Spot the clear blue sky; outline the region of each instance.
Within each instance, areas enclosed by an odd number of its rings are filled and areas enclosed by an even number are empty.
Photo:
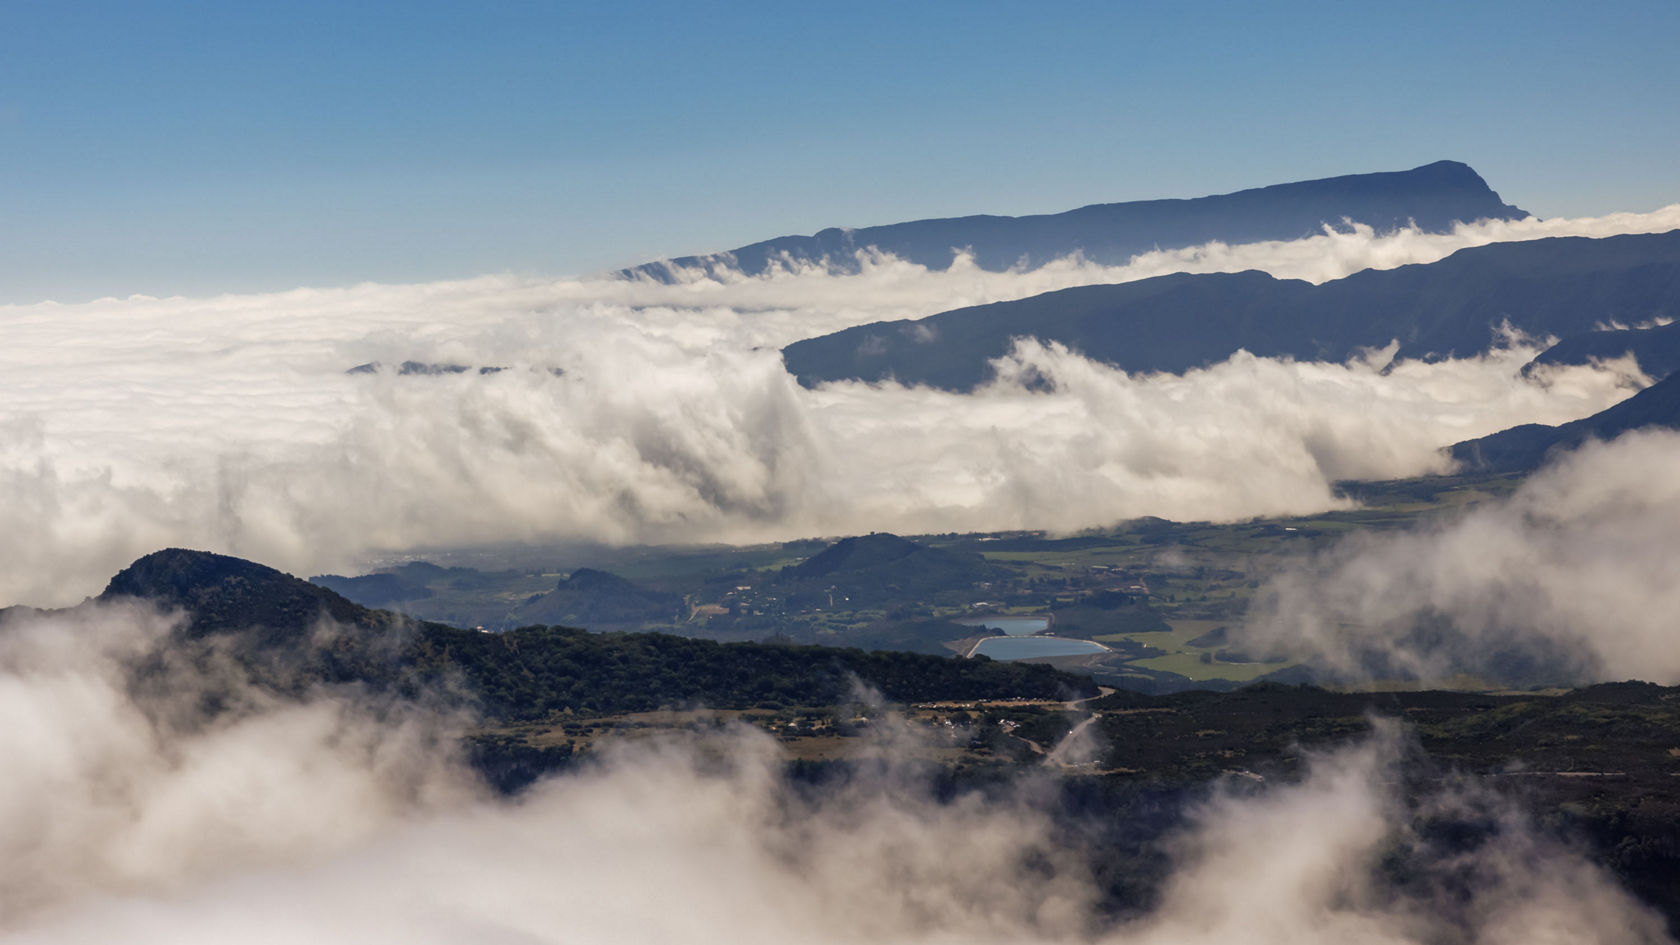
[[[1213,193],[1291,180],[1457,159],[1474,165],[1507,200],[1546,217],[1648,209],[1680,200],[1680,2],[1597,3],[731,3],[199,2],[6,0],[0,14],[0,301],[254,290],[459,277],[487,272],[574,273],[822,228],[977,212],[1042,213],[1094,202]]]

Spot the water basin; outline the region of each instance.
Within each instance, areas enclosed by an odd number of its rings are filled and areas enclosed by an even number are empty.
[[[976,646],[970,655],[983,655],[1001,661],[1064,656],[1087,655],[1108,652],[1108,648],[1092,641],[1045,636],[1002,636],[985,638]]]

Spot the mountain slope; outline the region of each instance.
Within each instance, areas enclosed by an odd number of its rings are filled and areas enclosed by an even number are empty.
[[[950,311],[920,319],[870,324],[791,344],[783,352],[788,369],[806,386],[842,379],[886,380],[958,390],[970,389],[991,377],[989,360],[1005,356],[1016,337],[1060,342],[1095,359],[1131,372],[1180,372],[1222,360],[1240,349],[1257,355],[1340,361],[1363,349],[1398,341],[1401,357],[1468,355],[1488,350],[1503,322],[1535,336],[1569,336],[1591,331],[1598,322],[1639,322],[1680,315],[1680,230],[1664,234],[1534,240],[1464,249],[1436,263],[1366,271],[1319,285],[1252,272],[1228,274],[1176,274],[1122,284],[1076,287],[1028,298]]]
[[[1547,364],[1574,365],[1619,358],[1628,355],[1634,356],[1642,370],[1653,379],[1660,380],[1680,371],[1680,321],[1645,328],[1596,331],[1566,337],[1536,357],[1530,367]]]
[[[1030,268],[1078,252],[1097,263],[1116,264],[1153,249],[1193,246],[1217,240],[1232,243],[1295,239],[1353,220],[1386,232],[1414,222],[1425,231],[1446,231],[1455,222],[1482,219],[1522,219],[1529,214],[1503,202],[1467,164],[1441,161],[1405,171],[1363,174],[1283,184],[1194,199],[1167,199],[1091,205],[1062,213],[1016,217],[982,215],[916,221],[857,229],[831,228],[810,236],[789,236],[758,242],[727,252],[677,258],[625,270],[626,275],[668,280],[676,267],[714,274],[727,269],[757,275],[779,263],[821,263],[836,271],[856,271],[858,251],[875,248],[936,270],[950,267],[957,249],[969,249],[982,269],[997,271],[1023,264]]]
[[[278,636],[301,636],[322,619],[359,627],[373,627],[386,623],[386,615],[354,603],[335,592],[265,566],[234,557],[174,547],[143,556],[113,577],[97,600],[107,602],[126,597],[144,599],[163,606],[184,610],[188,618],[187,631],[192,636],[258,627]]]
[[[1460,442],[1450,448],[1451,455],[1467,472],[1520,472],[1538,468],[1553,451],[1572,449],[1589,439],[1610,439],[1632,430],[1646,428],[1680,429],[1680,373],[1674,375],[1597,414],[1559,426],[1524,424],[1481,438]]]
[[[848,600],[854,607],[873,601],[883,605],[943,601],[950,603],[968,600],[975,585],[998,577],[998,571],[979,554],[958,552],[922,545],[890,534],[876,533],[842,540],[797,565],[785,568],[774,582],[792,605],[821,606],[822,601]]]
[[[638,629],[645,623],[674,623],[683,617],[683,601],[681,595],[649,590],[611,573],[589,568],[579,568],[558,582],[555,590],[527,602],[513,612],[512,621],[518,624],[561,624],[592,629]]]
[[[931,551],[913,542],[887,533],[873,533],[869,535],[843,539],[797,565],[788,572],[791,576],[804,579],[825,577],[839,573],[869,570],[887,566],[896,566],[921,551]]]

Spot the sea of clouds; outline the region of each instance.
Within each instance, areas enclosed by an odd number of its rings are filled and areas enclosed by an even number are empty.
[[[1318,282],[1367,267],[1422,262],[1489,240],[1667,230],[1680,225],[1680,207],[1645,216],[1473,225],[1447,235],[1334,233],[1294,242],[1158,253],[1109,269],[1072,260],[1026,273],[932,272],[883,258],[846,277],[804,268],[751,279],[476,281],[192,299],[129,299],[0,308],[0,527],[0,602],[62,603],[81,598],[135,556],[172,544],[236,553],[299,572],[342,568],[378,553],[510,541],[738,541],[866,531],[1085,527],[1136,515],[1225,520],[1333,507],[1332,480],[1438,472],[1440,446],[1522,422],[1572,420],[1623,398],[1644,380],[1630,363],[1519,374],[1539,342],[1515,337],[1483,358],[1394,365],[1381,350],[1345,364],[1302,364],[1240,355],[1185,375],[1132,376],[1027,340],[999,363],[998,380],[970,395],[858,383],[803,390],[780,366],[779,345],[849,325],[1167,271],[1256,268]],[[1471,784],[1443,790],[1423,806],[1496,815],[1473,849],[1436,850],[1409,826],[1418,808],[1400,792],[1407,737],[1396,725],[1311,759],[1300,782],[1216,787],[1166,840],[1159,900],[1135,915],[1104,914],[1085,849],[1057,843],[1042,789],[942,798],[883,741],[875,773],[818,792],[786,782],[775,742],[752,731],[723,732],[716,743],[624,746],[511,800],[490,795],[463,763],[456,742],[472,718],[341,688],[285,698],[249,685],[232,661],[157,658],[175,618],[133,604],[0,617],[0,943],[389,942],[1073,943],[1637,943],[1666,941],[1661,922],[1592,865]],[[1513,645],[1553,652],[1594,674],[1680,680],[1668,633],[1680,583],[1680,433],[1645,433],[1579,451],[1500,501],[1409,532],[1359,538],[1277,577],[1249,625],[1249,639],[1355,672],[1376,658],[1422,675],[1451,672]],[[400,375],[403,360],[506,368],[493,374]],[[1445,881],[1397,887],[1381,866],[1397,857]]]
[[[983,272],[962,259],[947,272],[871,257],[855,275],[794,266],[762,277],[532,280],[509,277],[197,299],[138,297],[0,307],[0,528],[13,537],[0,554],[0,603],[66,604],[94,592],[127,561],[163,546],[188,546],[242,555],[298,573],[355,569],[382,555],[503,542],[740,542],[855,533],[1091,527],[1138,515],[1223,520],[1333,508],[1335,478],[1404,476],[1443,470],[1439,447],[1523,422],[1559,423],[1592,413],[1626,396],[1645,380],[1629,362],[1517,375],[1544,340],[1515,338],[1483,358],[1391,365],[1384,351],[1344,364],[1302,364],[1239,355],[1185,375],[1130,375],[1028,340],[1000,363],[997,381],[971,395],[854,382],[804,390],[783,370],[777,348],[794,340],[876,320],[912,316],[1082,284],[1125,281],[1169,272],[1256,269],[1320,282],[1366,268],[1432,261],[1464,247],[1501,240],[1661,231],[1680,226],[1678,207],[1592,219],[1477,223],[1443,235],[1354,228],[1293,241],[1154,252],[1114,268],[1069,259],[1027,272]],[[469,366],[460,375],[399,374],[402,361]]]

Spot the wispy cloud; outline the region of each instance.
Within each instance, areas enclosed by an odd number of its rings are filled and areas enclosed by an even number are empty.
[[[1532,477],[1511,498],[1478,508],[1461,517],[1403,533],[1357,537],[1274,579],[1247,623],[1251,639],[1355,676],[1389,674],[1437,680],[1464,671],[1510,682],[1558,682],[1636,679],[1680,684],[1680,656],[1673,645],[1673,615],[1680,612],[1680,480],[1680,432],[1633,432],[1607,444],[1591,443]]]

